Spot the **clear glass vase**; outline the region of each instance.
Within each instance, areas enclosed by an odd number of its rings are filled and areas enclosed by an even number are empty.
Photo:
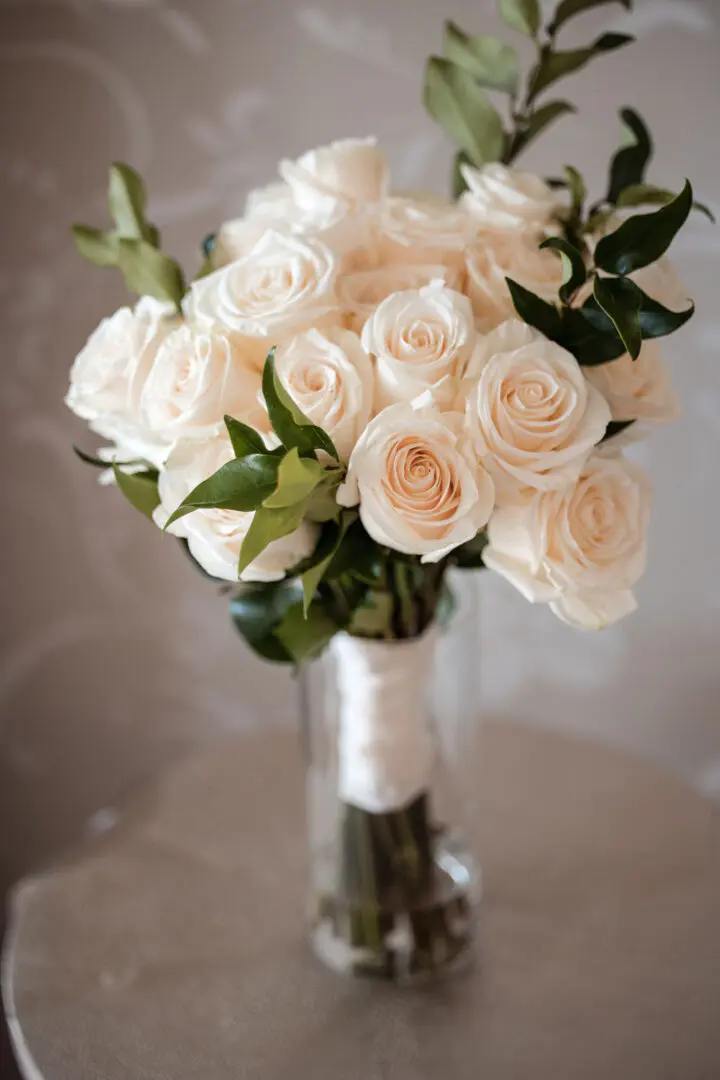
[[[308,665],[301,678],[308,762],[308,817],[311,867],[310,921],[314,951],[327,965],[340,972],[410,983],[463,967],[472,954],[480,895],[480,873],[467,836],[472,832],[478,714],[478,630],[475,577],[459,571],[450,582],[455,599],[453,614],[435,622],[420,638],[396,641],[370,641],[339,634],[321,658]]]

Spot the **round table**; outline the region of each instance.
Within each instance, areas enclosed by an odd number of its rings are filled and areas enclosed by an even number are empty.
[[[25,1076],[34,1080],[475,1080],[716,1080],[720,1075],[720,870],[717,808],[658,769],[591,743],[507,724],[486,726],[478,772],[480,803],[478,834],[484,877],[480,951],[474,970],[441,983],[411,990],[339,978],[320,967],[305,945],[303,915],[305,865],[300,754],[290,733],[222,742],[176,766],[121,816],[120,824],[59,868],[22,882],[16,890],[3,970],[3,991],[16,1053]]]

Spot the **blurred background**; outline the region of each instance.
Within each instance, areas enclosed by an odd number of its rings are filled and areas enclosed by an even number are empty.
[[[163,227],[164,247],[192,269],[199,264],[198,241],[224,219],[241,213],[246,191],[273,179],[278,159],[342,136],[378,134],[393,165],[395,186],[447,190],[452,149],[420,105],[424,59],[441,47],[443,18],[452,17],[467,31],[513,35],[498,22],[492,0],[54,0],[0,0],[0,287],[1,595],[0,697],[0,885],[50,859],[67,843],[112,824],[118,800],[177,755],[228,732],[294,722],[296,693],[290,677],[253,659],[229,626],[226,601],[193,570],[180,551],[73,457],[71,443],[95,450],[93,439],[63,405],[70,363],[97,322],[127,300],[119,275],[83,264],[70,242],[70,222],[104,223],[107,164],[114,158],[129,162],[146,177],[151,218]],[[483,710],[487,716],[546,725],[605,740],[666,763],[708,792],[720,793],[720,380],[719,232],[696,215],[672,251],[699,314],[667,347],[686,417],[632,452],[651,472],[657,488],[648,573],[639,588],[640,612],[599,636],[575,632],[488,574],[473,579],[482,607]],[[562,120],[523,159],[532,170],[554,175],[567,160],[582,168],[598,195],[619,136],[618,107],[631,103],[645,116],[658,144],[652,182],[677,189],[689,174],[699,197],[720,211],[720,156],[714,119],[720,100],[720,2],[716,0],[637,0],[631,16],[612,4],[571,23],[563,41],[584,45],[605,28],[637,33],[640,43],[600,59],[562,86],[561,94],[579,105],[579,115]]]

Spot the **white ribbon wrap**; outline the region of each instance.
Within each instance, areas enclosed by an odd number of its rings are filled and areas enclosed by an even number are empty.
[[[419,638],[390,642],[367,640],[342,633],[335,636],[331,646],[335,655],[339,699],[338,761],[340,799],[373,813],[387,812],[404,807],[429,786],[434,756],[433,738],[428,724],[426,694],[428,679],[432,671],[436,632],[434,627]]]

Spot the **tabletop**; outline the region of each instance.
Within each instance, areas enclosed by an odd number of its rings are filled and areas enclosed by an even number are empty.
[[[331,1080],[510,1080],[531,1076],[551,1080],[716,1080],[720,1073],[720,851],[717,807],[657,768],[592,743],[506,723],[485,727],[478,766],[477,840],[484,880],[479,953],[472,972],[425,988],[408,990],[340,978],[319,967],[304,939],[305,853],[300,752],[291,733],[222,741],[176,765],[121,813],[119,825],[51,871],[21,882],[15,892],[3,966],[3,993],[16,1052],[25,1077],[44,1080]]]

